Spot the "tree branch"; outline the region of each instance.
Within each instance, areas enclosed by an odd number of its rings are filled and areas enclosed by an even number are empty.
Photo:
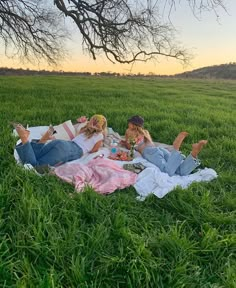
[[[29,1],[21,0],[16,1],[10,0],[0,1],[0,39],[2,39],[6,49],[6,54],[16,54],[21,59],[26,59],[30,61],[37,59],[41,61],[43,57],[49,64],[56,64],[64,55],[63,42],[65,38],[65,33],[61,27],[61,18],[59,19],[58,14],[50,9],[49,8],[45,9],[45,2],[38,0],[27,0]]]
[[[126,0],[95,0],[91,1],[73,0],[68,1],[58,0],[54,0],[55,5],[66,16],[71,18],[77,26],[83,38],[83,47],[89,51],[95,60],[99,51],[103,51],[108,59],[113,62],[126,63],[131,63],[135,61],[146,61],[157,56],[163,56],[175,58],[185,63],[189,61],[190,56],[186,50],[177,45],[174,37],[175,33],[174,27],[169,23],[163,23],[159,12],[160,6],[158,0],[154,1],[150,0],[145,1],[137,0],[134,3]],[[193,12],[205,9],[214,10],[219,6],[224,7],[221,0],[187,0]],[[160,1],[166,3],[171,11],[176,4],[174,0],[167,1]]]
[[[163,56],[177,59],[184,63],[188,63],[190,56],[188,52],[179,45],[175,39],[176,31],[170,20],[164,20],[163,12],[167,12],[170,15],[173,9],[182,2],[187,2],[191,8],[194,15],[205,10],[212,11],[217,14],[217,8],[225,9],[222,0],[104,0],[54,0],[51,2],[44,0],[2,0],[0,3],[0,37],[5,45],[6,53],[17,53],[18,57],[29,60],[36,59],[39,61],[44,57],[49,63],[54,64],[63,57],[65,52],[63,48],[64,41],[68,36],[62,28],[63,21],[62,17],[67,17],[71,18],[78,28],[82,36],[82,47],[90,52],[94,60],[99,53],[103,52],[110,61],[122,63],[131,63],[135,61],[145,61]]]

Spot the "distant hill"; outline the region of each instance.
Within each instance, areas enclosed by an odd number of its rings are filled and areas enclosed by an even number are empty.
[[[236,63],[228,63],[230,64],[225,64],[217,65],[206,67],[201,68],[179,74],[175,74],[174,77],[183,78],[192,78],[211,79],[236,79]]]

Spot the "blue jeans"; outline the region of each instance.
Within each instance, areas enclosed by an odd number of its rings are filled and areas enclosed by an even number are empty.
[[[59,165],[63,163],[77,159],[83,156],[83,152],[82,148],[72,141],[58,140],[53,140],[47,144],[35,142],[28,142],[24,144],[20,144],[16,146],[16,150],[22,162],[31,164],[32,166],[43,165],[47,164],[51,166]]]
[[[182,176],[189,175],[194,169],[200,165],[200,161],[197,159],[193,158],[191,154],[187,157],[186,157],[176,150],[174,150],[171,152],[166,149],[150,146],[146,146],[148,147],[145,147],[142,154],[143,158],[144,158],[158,167],[161,171],[166,173],[170,176],[177,174]]]

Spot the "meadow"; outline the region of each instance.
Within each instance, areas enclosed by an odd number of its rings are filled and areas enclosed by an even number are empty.
[[[21,77],[0,77],[0,287],[29,287],[132,288],[180,288],[236,288],[236,283],[236,154],[236,81],[163,79],[132,79],[54,76],[40,77]],[[141,114],[145,119],[145,126],[156,141],[171,143],[180,130],[184,130],[190,133],[183,145],[182,152],[188,153],[192,144],[200,139],[209,139],[208,143],[201,153],[202,167],[209,167],[215,169],[219,176],[216,180],[208,183],[195,183],[185,190],[177,188],[162,199],[152,195],[142,202],[136,200],[137,195],[133,187],[115,192],[108,196],[101,196],[88,188],[84,193],[76,194],[72,186],[50,175],[40,177],[30,171],[24,170],[14,162],[13,151],[16,140],[13,136],[9,121],[16,121],[33,126],[57,124],[70,119],[74,122],[81,115],[91,116],[97,112],[107,116],[109,126],[123,135],[127,125],[127,119],[134,114]]]

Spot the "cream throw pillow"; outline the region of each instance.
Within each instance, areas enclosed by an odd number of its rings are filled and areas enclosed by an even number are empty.
[[[53,136],[53,139],[70,140],[71,140],[75,137],[76,133],[75,129],[71,121],[72,120],[68,120],[63,123],[56,126],[53,126],[57,133],[56,132]]]

